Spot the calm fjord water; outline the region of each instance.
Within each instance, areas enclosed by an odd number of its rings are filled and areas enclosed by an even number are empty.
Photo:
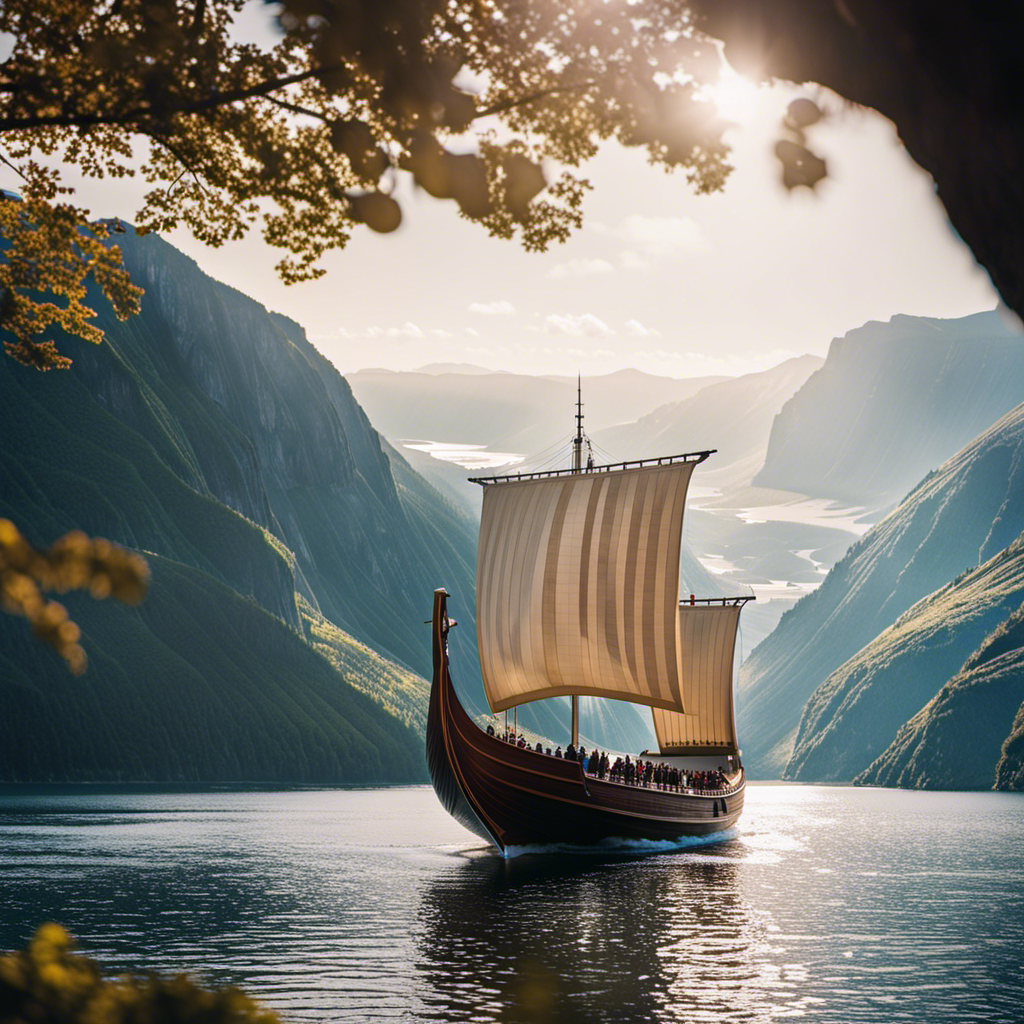
[[[0,949],[21,946],[39,921],[60,920],[113,972],[153,970],[199,974],[212,983],[238,983],[290,1020],[359,1021],[760,1022],[1021,1022],[1024,1011],[1024,795],[941,794],[817,787],[751,786],[742,823],[725,841],[638,854],[528,853],[501,861],[446,816],[429,788],[351,791],[123,793],[81,789],[74,792],[0,791]]]

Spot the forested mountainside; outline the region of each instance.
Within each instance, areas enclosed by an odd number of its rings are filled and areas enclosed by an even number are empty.
[[[593,439],[615,459],[645,458],[713,448],[717,453],[700,469],[704,485],[738,481],[748,483],[763,465],[773,421],[783,406],[824,362],[819,356],[805,355],[784,362],[768,370],[706,385],[690,397],[664,405],[634,422],[594,431]]]
[[[211,574],[151,553],[152,591],[138,610],[71,596],[67,603],[83,631],[90,662],[86,675],[74,680],[18,621],[4,615],[0,625],[0,781],[179,781],[190,782],[373,783],[423,780],[422,741],[417,733],[352,684],[373,682],[378,674],[401,678],[402,670],[369,652],[354,650],[353,663],[340,672],[292,627]]]
[[[54,655],[31,640],[22,621],[0,616],[4,670],[0,677],[0,743],[4,778],[269,778],[299,781],[398,781],[424,778],[422,743],[406,723],[422,725],[430,658],[426,618],[435,586],[446,585],[460,601],[465,639],[474,638],[472,592],[476,529],[380,443],[342,377],[312,349],[297,326],[200,272],[194,263],[157,237],[118,236],[133,277],[146,288],[141,315],[119,324],[99,295],[92,297],[108,339],[100,347],[68,341],[72,370],[45,374],[0,359],[4,447],[0,452],[0,509],[40,545],[75,526],[156,555],[152,593],[138,610],[75,599],[71,612],[83,625],[91,669],[74,681]],[[32,754],[33,722],[55,747]]]
[[[1011,775],[1004,750],[1011,745],[1011,731],[1024,714],[1024,603],[990,634],[962,667],[920,711],[900,728],[891,745],[866,769],[855,778],[858,783],[929,789],[977,789],[990,787],[1000,774]],[[1012,785],[1009,778],[999,780],[1000,787],[1024,789],[1024,777]]]
[[[764,467],[753,480],[756,485],[883,507],[900,501],[924,474],[938,466],[1019,403],[1024,395],[1024,337],[993,310],[962,318],[946,320],[900,315],[885,323],[870,322],[832,341],[825,363],[783,407],[772,428]]]
[[[870,531],[834,566],[820,587],[784,615],[775,631],[757,647],[740,672],[737,719],[747,762],[755,775],[779,777],[790,758],[803,708],[812,694],[833,672],[895,622],[907,609],[966,571],[983,564],[1013,543],[1024,529],[1024,406],[1017,407],[923,480],[892,513]],[[955,669],[932,681],[934,695]],[[895,732],[889,732],[877,752],[890,743]]]
[[[327,617],[358,637],[424,675],[430,670],[429,647],[409,624],[422,621],[435,585],[471,593],[476,530],[422,481],[410,473],[398,494],[390,459],[343,377],[312,347],[297,324],[266,311],[259,303],[203,275],[192,261],[159,238],[123,236],[126,265],[146,289],[142,315],[107,333],[130,378],[119,383],[122,391],[154,389],[155,401],[130,400],[106,385],[103,370],[91,372],[100,351],[85,352],[82,380],[115,416],[156,444],[169,430],[156,402],[170,413],[178,445],[194,453],[201,475],[197,485],[278,537],[295,555],[299,587]],[[148,329],[148,339],[123,338],[125,328]]]
[[[793,753],[783,777],[808,781],[852,780],[890,748],[876,772],[889,777],[898,758],[890,746],[895,741],[904,751],[912,733],[926,726],[925,721],[911,722],[934,697],[939,715],[956,711],[959,721],[940,723],[932,714],[927,716],[936,735],[917,739],[927,743],[928,751],[918,750],[917,779],[908,776],[901,784],[921,784],[940,770],[944,777],[932,783],[943,788],[991,788],[1003,741],[1009,736],[1015,714],[1024,699],[1024,677],[1014,671],[1012,654],[999,665],[991,662],[1007,639],[1012,647],[1017,633],[985,641],[1019,609],[1024,597],[1024,538],[1020,538],[982,565],[917,602],[893,624],[832,673],[812,694],[803,711]],[[943,686],[956,675],[955,685]]]

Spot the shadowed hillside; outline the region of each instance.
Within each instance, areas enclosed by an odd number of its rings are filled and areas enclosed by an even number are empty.
[[[988,642],[991,653],[968,658],[1020,606],[1024,596],[1024,537],[982,565],[920,601],[833,673],[815,690],[804,708],[792,757],[785,771],[786,779],[847,781],[866,769],[895,742],[903,746],[910,738],[904,732],[902,742],[896,734],[933,699],[937,705],[926,717],[938,728],[937,715],[958,711],[961,716],[944,729],[943,752],[931,749],[899,784],[908,785],[930,784],[931,788],[991,787],[1002,742],[1009,734],[1014,714],[1024,698],[1024,679],[1015,671],[1020,654],[993,665],[1002,641],[1015,642],[1016,633]],[[876,780],[891,785],[896,755],[891,751],[885,766],[875,765]],[[909,722],[911,732],[926,726],[923,720]],[[965,673],[944,689],[944,684],[962,668]]]
[[[990,788],[996,780],[997,770],[1015,718],[1024,708],[1024,604],[992,632],[958,672],[921,711],[901,727],[891,745],[855,780],[860,783],[915,788],[950,789]],[[999,780],[1001,788],[1024,788],[1024,779],[1011,787],[1009,778]]]
[[[1011,732],[1003,746],[1002,755],[996,769],[996,788],[1024,791],[1024,704],[1023,702],[1015,718]]]
[[[155,236],[138,237],[120,236],[127,265],[146,290],[142,314],[120,324],[98,296],[92,297],[108,339],[97,347],[69,341],[73,369],[47,375],[0,359],[4,447],[0,451],[0,510],[39,545],[76,526],[156,556],[153,591],[140,610],[79,600],[71,609],[83,628],[90,669],[81,680],[71,680],[57,658],[30,639],[23,622],[4,616],[1,737],[4,778],[284,779],[295,781],[405,781],[424,778],[421,743],[408,726],[422,728],[430,655],[425,618],[434,586],[447,585],[460,602],[475,666],[471,602],[475,537],[473,526],[380,441],[339,374],[308,344],[298,326],[202,274],[192,261]],[[37,752],[24,744],[34,720],[50,738]],[[469,670],[462,677],[471,693],[480,686]]]
[[[4,781],[137,781],[326,783],[383,783],[423,780],[421,741],[415,731],[387,713],[376,700],[354,689],[348,678],[368,677],[379,659],[370,654],[339,672],[291,627],[205,572],[150,554],[153,580],[150,594],[138,610],[69,597],[69,610],[82,627],[91,665],[84,677],[73,681],[18,621],[0,618],[0,692],[4,711],[0,719],[0,778]]]
[[[1018,407],[922,481],[894,511],[864,537],[833,568],[819,589],[801,600],[745,663],[740,679],[738,718],[747,761],[758,775],[779,776],[791,756],[797,726],[805,703],[825,678],[896,621],[911,606],[969,569],[985,562],[1011,544],[1024,529],[1024,406]],[[933,695],[958,665],[934,683]],[[890,732],[878,752],[893,740]]]

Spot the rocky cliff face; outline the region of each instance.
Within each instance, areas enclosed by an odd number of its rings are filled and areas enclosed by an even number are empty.
[[[1010,545],[1024,531],[1024,407],[1020,405],[922,481],[895,510],[856,544],[833,568],[821,587],[784,616],[775,631],[755,649],[743,668],[739,682],[738,722],[748,763],[757,774],[776,778],[792,757],[798,722],[809,697],[831,674],[892,625],[908,609],[964,572],[984,563]],[[934,682],[933,696],[956,668]],[[876,751],[880,752],[892,740],[892,731]],[[906,716],[918,711],[927,696]]]
[[[1024,391],[1024,339],[994,311],[948,320],[897,315],[886,323],[871,322],[833,341],[825,363],[784,406],[773,426],[764,465],[754,484],[883,507],[900,500],[917,482],[1021,401]]]

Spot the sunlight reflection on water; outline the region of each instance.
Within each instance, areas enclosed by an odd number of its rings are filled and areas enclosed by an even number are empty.
[[[1015,795],[907,793],[822,787],[750,786],[740,826],[720,842],[641,854],[522,851],[506,861],[479,845],[443,813],[430,790],[260,792],[0,794],[0,947],[18,946],[42,919],[60,919],[113,971],[149,969],[200,973],[211,981],[239,983],[291,1020],[398,1021],[708,1022],[802,1020],[816,1023],[1021,1021],[1024,983],[1024,799]]]

